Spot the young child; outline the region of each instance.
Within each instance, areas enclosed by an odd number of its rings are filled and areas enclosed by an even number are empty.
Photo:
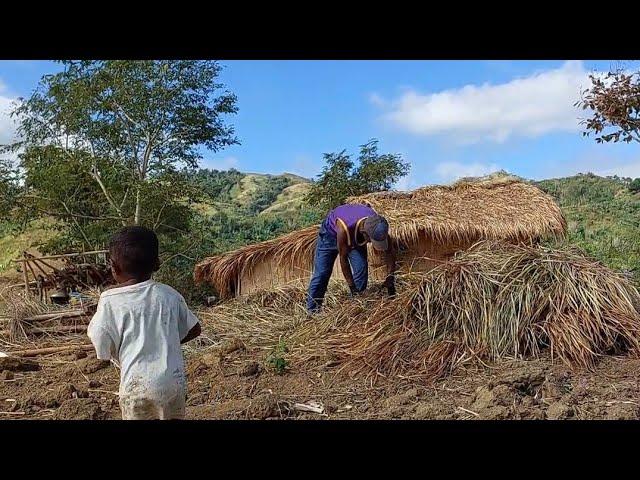
[[[120,389],[119,393],[122,418],[126,420],[145,419],[183,419],[185,411],[186,383],[182,353],[180,345],[200,335],[201,328],[197,318],[189,309],[183,297],[171,287],[154,281],[150,275],[159,269],[158,240],[154,232],[141,226],[125,227],[110,240],[109,249],[113,275],[118,285],[102,293],[98,303],[97,310],[88,327],[88,335],[94,345],[98,359],[107,360],[113,359],[119,361],[121,372]]]

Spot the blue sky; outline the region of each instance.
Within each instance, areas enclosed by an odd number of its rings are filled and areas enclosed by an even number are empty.
[[[590,71],[607,69],[616,63],[609,61],[493,61],[223,61],[222,81],[238,96],[239,113],[229,118],[242,144],[218,152],[204,152],[203,166],[225,169],[231,167],[244,171],[270,173],[293,172],[309,177],[316,175],[322,167],[322,153],[345,150],[356,154],[359,145],[371,138],[379,139],[381,152],[401,153],[412,165],[411,174],[399,183],[398,188],[410,188],[429,183],[447,183],[460,176],[485,174],[501,168],[525,177],[539,179],[591,171],[596,173],[640,177],[640,145],[597,145],[593,139],[581,137],[578,117],[584,115],[573,107]],[[41,76],[56,69],[56,64],[44,61],[0,61],[0,142],[9,135],[11,127],[1,114],[9,99],[30,94]],[[627,68],[639,67],[637,63],[626,63]]]

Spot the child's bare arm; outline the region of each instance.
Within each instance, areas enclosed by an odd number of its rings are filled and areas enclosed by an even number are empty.
[[[198,322],[191,328],[185,337],[181,340],[181,344],[184,344],[197,337],[201,334],[201,326],[199,322]]]

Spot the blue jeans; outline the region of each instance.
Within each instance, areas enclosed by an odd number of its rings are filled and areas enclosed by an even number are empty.
[[[312,275],[309,286],[307,297],[307,310],[310,312],[317,312],[321,307],[333,269],[336,258],[338,256],[337,239],[335,235],[329,232],[323,222],[318,235]],[[367,286],[368,280],[367,245],[350,250],[348,258],[356,290],[360,292],[364,291]]]

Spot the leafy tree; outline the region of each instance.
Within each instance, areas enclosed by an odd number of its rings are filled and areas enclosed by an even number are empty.
[[[0,221],[9,219],[11,210],[14,208],[19,189],[17,181],[17,171],[9,160],[0,159]]]
[[[621,69],[617,69],[602,76],[590,75],[591,86],[583,92],[583,97],[577,104],[584,110],[591,110],[592,116],[580,122],[586,127],[583,136],[589,136],[592,132],[596,135],[595,139],[597,143],[622,141],[627,143],[640,142],[640,72],[628,73]],[[626,179],[630,192],[640,192],[640,177],[634,180]]]
[[[378,142],[374,139],[361,146],[357,166],[344,149],[339,153],[324,154],[325,165],[319,177],[312,187],[306,199],[307,203],[312,206],[317,206],[328,210],[344,203],[347,197],[388,190],[401,178],[409,172],[409,164],[403,161],[401,156],[397,154],[378,154]]]
[[[585,126],[584,136],[588,136],[593,132],[597,143],[622,141],[629,143],[633,141],[640,142],[640,72],[629,74],[619,69],[602,76],[590,75],[591,84],[589,88],[584,91],[582,99],[576,104],[584,110],[592,110],[592,116],[581,123]]]
[[[164,193],[180,167],[195,168],[201,156],[199,148],[203,146],[215,151],[237,142],[232,128],[223,122],[222,115],[236,113],[236,96],[226,91],[218,95],[222,86],[217,80],[221,67],[214,61],[138,61],[126,60],[84,61],[62,61],[63,71],[43,77],[36,91],[14,111],[19,121],[18,133],[22,140],[5,148],[16,151],[22,149],[21,160],[27,167],[28,175],[38,175],[35,168],[28,169],[29,163],[48,162],[68,176],[61,188],[48,188],[54,202],[66,201],[75,181],[78,197],[90,201],[87,197],[97,195],[106,205],[99,215],[118,219],[120,224],[151,224],[168,212],[166,205],[176,199],[172,192],[161,202],[149,202],[151,192],[155,199],[160,192],[154,190],[161,182]],[[69,211],[68,216],[74,218],[85,213],[81,211]],[[32,182],[42,187],[42,182]]]

